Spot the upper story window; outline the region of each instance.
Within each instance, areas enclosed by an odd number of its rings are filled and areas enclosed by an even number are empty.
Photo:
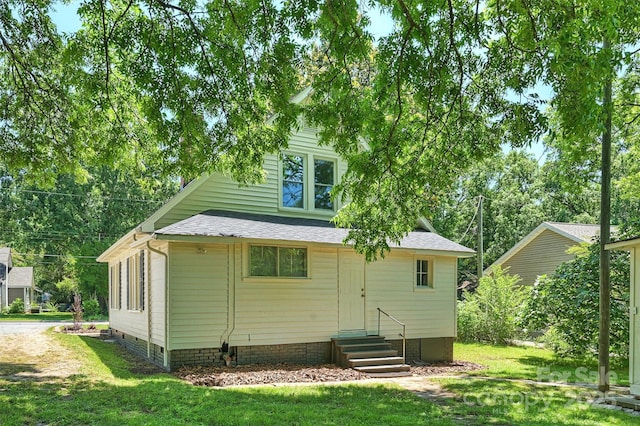
[[[334,160],[296,154],[285,154],[282,158],[282,178],[281,183],[282,207],[299,209],[333,211],[334,205],[330,193],[335,183],[336,161]],[[306,194],[312,194],[313,199]]]
[[[334,184],[334,161],[320,159],[316,159],[314,162],[314,207],[317,209],[333,210],[334,206],[330,196],[330,192]]]
[[[291,155],[287,154],[283,158],[282,195],[282,207],[304,208],[304,196],[305,176],[304,157],[299,155]]]

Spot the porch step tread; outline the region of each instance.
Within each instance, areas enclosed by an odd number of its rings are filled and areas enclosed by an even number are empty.
[[[342,352],[342,355],[348,360],[356,358],[360,359],[365,358],[380,358],[393,356],[397,356],[397,351],[390,349],[384,350],[376,350],[364,351],[346,352]]]
[[[391,364],[389,365],[378,365],[362,366],[354,367],[354,369],[361,372],[370,373],[376,373],[399,372],[406,372],[410,371],[410,366],[406,364]]]
[[[399,371],[397,372],[385,372],[369,373],[365,373],[368,377],[375,378],[388,378],[405,377],[409,377],[413,374],[409,371]]]
[[[346,336],[342,337],[334,337],[330,339],[337,345],[353,344],[364,343],[382,343],[386,340],[384,336]]]
[[[373,350],[383,350],[391,348],[391,343],[383,343],[373,342],[375,343],[355,344],[343,344],[345,345],[338,344],[336,345],[343,353],[348,352],[362,351]]]
[[[348,361],[352,367],[356,367],[374,365],[383,365],[402,364],[404,360],[402,357],[394,356],[387,357],[361,358],[353,358]]]

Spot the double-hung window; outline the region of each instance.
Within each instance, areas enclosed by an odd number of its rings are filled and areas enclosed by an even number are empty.
[[[120,309],[121,305],[121,297],[120,293],[121,279],[121,262],[120,262],[110,267],[110,285],[111,289],[110,294],[110,308],[115,309]]]
[[[304,198],[305,193],[304,189],[305,183],[305,157],[298,155],[290,155],[288,154],[283,157],[282,167],[283,171],[282,180],[282,206],[296,208],[305,209]]]
[[[334,211],[334,204],[331,198],[331,191],[335,182],[336,161],[331,159],[319,158],[297,154],[284,154],[282,158],[282,172],[281,181],[282,207],[309,210]]]
[[[433,288],[433,261],[430,259],[420,258],[415,259],[415,274],[416,280],[415,284],[417,288]]]
[[[307,267],[307,249],[298,247],[262,246],[264,245],[249,245],[249,275],[253,277],[290,277],[305,278],[308,276]]]
[[[144,308],[144,292],[145,270],[145,258],[144,251],[141,251],[133,256],[132,256],[127,259],[127,287],[128,291],[127,298],[127,309],[130,310],[142,311]]]

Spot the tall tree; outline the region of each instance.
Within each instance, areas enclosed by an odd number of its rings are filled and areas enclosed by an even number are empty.
[[[355,228],[350,237],[373,258],[414,226],[418,215],[428,215],[459,174],[470,164],[497,152],[503,142],[520,146],[541,135],[547,126],[541,110],[540,82],[553,88],[551,104],[558,111],[560,127],[581,148],[599,130],[602,80],[638,55],[627,48],[638,43],[639,4],[617,0],[559,3],[549,0],[519,1],[493,0],[482,5],[476,1],[332,1],[235,1],[181,2],[173,0],[84,0],[80,2],[81,30],[62,36],[48,16],[55,0],[6,0],[1,9],[0,101],[3,105],[1,154],[13,172],[29,168],[28,177],[49,180],[57,173],[72,172],[82,179],[88,162],[114,165],[147,159],[151,146],[164,171],[192,177],[204,171],[223,170],[244,181],[260,180],[263,153],[284,148],[300,114],[321,127],[322,143],[331,144],[351,165],[337,191],[354,201],[337,218],[338,223]],[[310,75],[315,91],[310,103],[292,105],[288,99],[299,90],[300,65],[312,46],[321,46],[320,67]],[[393,23],[390,33],[374,41],[370,31],[370,7],[383,11]],[[611,49],[601,49],[605,34],[611,42]]]
[[[18,253],[26,265],[35,266],[38,287],[50,293],[56,293],[56,283],[68,279],[77,282],[85,297],[94,296],[104,299],[107,295],[107,268],[95,262],[95,258],[118,238],[143,220],[177,190],[176,181],[160,179],[152,173],[133,169],[122,169],[115,171],[106,166],[86,169],[90,172],[86,183],[79,183],[70,175],[59,175],[51,188],[40,188],[25,181],[24,176],[2,173],[0,192],[0,245],[9,245]]]

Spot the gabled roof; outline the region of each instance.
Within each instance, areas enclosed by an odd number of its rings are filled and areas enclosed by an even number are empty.
[[[204,174],[198,178],[197,178],[192,181],[164,204],[149,217],[140,224],[135,230],[138,232],[153,232],[155,222],[171,211],[175,207],[186,197],[206,182],[210,176],[209,174]]]
[[[342,245],[348,233],[348,229],[337,228],[331,223],[327,221],[222,211],[210,210],[175,223],[154,232],[155,238],[168,240],[181,239],[178,237],[219,237],[261,240],[318,243]],[[401,241],[400,245],[390,245],[394,247],[430,251],[462,257],[473,256],[474,251],[451,241],[433,232],[419,230],[410,233]]]
[[[586,242],[590,243],[599,235],[600,225],[556,222],[543,222],[498,259],[494,263],[484,270],[485,274],[491,271],[494,266],[501,265],[510,259],[530,243],[543,232],[546,230],[556,233],[564,237],[574,241],[578,244]]]
[[[14,267],[9,271],[8,278],[8,288],[29,288],[34,286],[33,271],[33,267]]]

